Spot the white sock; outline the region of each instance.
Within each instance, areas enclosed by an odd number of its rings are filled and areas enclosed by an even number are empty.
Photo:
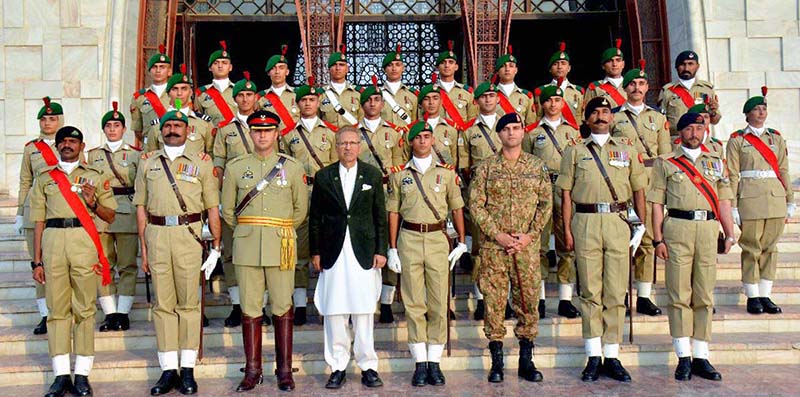
[[[682,337],[678,338],[673,338],[673,344],[676,354],[679,358],[690,357],[692,356],[692,352],[691,345],[689,337]]]
[[[295,307],[303,307],[303,308],[307,306],[307,292],[305,288],[295,288],[293,295],[293,302]]]
[[[545,292],[546,285],[545,280],[541,280],[540,286],[540,290],[539,299],[541,300],[545,300],[546,298],[546,290]]]
[[[183,368],[194,368],[196,364],[197,354],[198,356],[198,350],[180,350],[180,366]]]
[[[747,298],[753,298],[760,297],[759,289],[759,285],[757,284],[752,284],[744,283],[744,291]]]
[[[652,283],[648,282],[637,282],[637,297],[645,298],[650,299],[652,286]]]
[[[70,375],[70,354],[63,354],[52,357],[52,365],[54,376]]]
[[[584,339],[584,343],[585,351],[588,357],[598,357],[602,355],[601,338],[599,337],[595,337],[589,338]]]
[[[265,291],[263,297],[263,307],[266,307],[269,301],[269,292],[267,291]]]
[[[408,343],[409,348],[410,352],[416,363],[424,362],[428,361],[426,343]]]
[[[178,351],[169,351],[167,352],[157,352],[158,360],[162,371],[174,370],[178,369]]]
[[[113,295],[108,295],[106,296],[102,296],[97,298],[101,306],[103,313],[107,315],[116,313],[116,303]]]
[[[239,305],[240,303],[240,298],[239,289],[238,285],[233,287],[229,287],[228,290],[232,306],[233,305]]]
[[[474,295],[477,300],[483,300],[484,298],[484,297],[479,288],[477,284],[477,282],[474,286]]]
[[[771,296],[771,292],[773,284],[772,280],[761,279],[758,284],[759,293],[759,297],[769,298]]]
[[[703,359],[709,359],[709,346],[707,341],[703,341],[695,339],[692,339],[692,349],[694,358]]]
[[[550,251],[554,251],[555,249],[555,238],[554,234],[550,234],[548,247]]]
[[[36,301],[38,310],[42,318],[43,317],[47,317],[49,313],[47,306],[46,299],[47,298],[37,298]]]
[[[573,296],[573,284],[569,283],[565,284],[559,284],[559,298],[560,300],[571,301]]]
[[[127,314],[129,313],[131,309],[134,302],[134,296],[118,295],[117,311],[118,313]]]
[[[429,344],[427,347],[427,361],[432,362],[439,363],[443,354],[444,346],[443,344]]]
[[[380,305],[381,304],[391,305],[394,300],[395,293],[396,289],[394,286],[386,285],[381,285],[380,301]]]
[[[88,356],[76,355],[75,366],[74,371],[75,375],[79,375],[88,376],[93,366],[94,356]]]
[[[603,346],[603,356],[606,358],[611,358],[613,359],[618,358],[619,352],[619,344],[606,344],[604,345]]]

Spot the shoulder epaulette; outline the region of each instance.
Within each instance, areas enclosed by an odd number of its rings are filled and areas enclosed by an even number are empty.
[[[143,149],[139,147],[134,145],[128,145],[130,149],[135,150],[133,151],[141,152],[142,150]]]
[[[142,95],[146,92],[146,89],[144,88],[133,93],[133,98],[136,99]]]
[[[710,137],[710,141],[714,143],[721,144],[722,144],[722,142],[716,138],[714,137]]]
[[[258,96],[262,97],[266,95],[266,90],[262,90],[257,93]]]
[[[150,156],[151,157],[153,152],[145,152],[143,153],[142,154],[140,158],[143,160],[147,160]]]
[[[679,144],[681,143],[681,139],[682,138],[678,137],[673,141],[673,144]]]
[[[731,140],[733,138],[737,138],[737,137],[745,135],[743,134],[745,133],[741,130],[738,130],[734,132],[730,135]]]
[[[442,118],[442,120],[444,120],[446,124],[458,130],[459,128],[458,124],[453,120],[445,118]]]
[[[463,88],[470,93],[473,93],[473,88],[468,85],[464,85]]]
[[[199,92],[203,93],[207,91],[206,90],[210,87],[208,85],[206,86],[199,87]]]
[[[600,81],[598,80],[599,81],[591,82],[588,86],[588,87],[591,91],[592,90],[596,88],[600,85]]]
[[[334,132],[338,132],[338,127],[333,124],[326,121],[320,119],[325,126],[330,129]]]
[[[535,122],[530,124],[525,127],[525,131],[526,133],[532,131],[538,127],[540,122],[541,121],[537,121]]]
[[[298,161],[295,158],[289,155],[282,153],[277,153],[279,157],[281,157],[285,158],[290,161],[294,162]]]
[[[777,130],[771,128],[767,128],[768,131],[772,133],[777,135],[781,135],[781,133]]]
[[[25,146],[27,146],[37,143],[40,139],[41,138],[36,138],[34,139],[33,139],[28,142],[27,142]]]
[[[575,85],[575,88],[580,92],[582,93],[580,94],[584,94],[585,92],[585,88],[581,86],[577,85]]]
[[[211,156],[206,153],[202,151],[201,151],[197,153],[199,158],[204,161],[209,161],[211,160]]]
[[[616,113],[617,113],[621,110],[622,106],[619,106],[614,108],[610,111],[615,114]]]
[[[400,164],[402,165],[394,166],[389,169],[391,173],[396,173],[401,171],[405,169],[406,167],[406,165],[404,164]]]
[[[455,171],[455,166],[449,164],[438,162],[436,164],[437,166],[451,170]]]
[[[397,132],[404,133],[402,132],[406,132],[407,128],[408,127],[400,126],[399,126],[390,122],[386,120],[383,120],[386,125]]]
[[[532,92],[528,90],[523,90],[525,91],[524,93],[529,99],[533,99],[533,94]]]
[[[713,89],[713,83],[703,80],[696,80],[695,84],[702,85],[706,86]]]

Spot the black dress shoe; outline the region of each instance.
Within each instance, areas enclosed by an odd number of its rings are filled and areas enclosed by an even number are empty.
[[[87,376],[79,375],[75,375],[74,386],[74,391],[76,395],[81,396],[92,396],[93,392]]]
[[[126,313],[117,313],[116,316],[116,322],[117,327],[116,330],[121,331],[125,331],[130,329],[130,322],[129,315]]]
[[[778,306],[768,297],[760,297],[759,299],[762,305],[763,309],[764,312],[770,314],[777,314],[782,312],[782,309]]]
[[[757,298],[748,298],[747,301],[747,312],[751,314],[757,314],[755,315],[761,314],[764,312],[764,308],[760,299],[761,298],[755,297]]]
[[[721,381],[722,377],[720,373],[713,367],[707,359],[703,359],[693,358],[691,365],[691,373],[705,379],[715,381]]]
[[[262,308],[262,325],[264,325],[268,326],[272,324],[270,317],[271,316],[267,316],[265,308]]]
[[[156,396],[166,394],[170,392],[175,388],[178,388],[180,385],[180,379],[177,370],[166,370],[168,371],[163,371],[160,377],[154,386],[151,388],[150,393],[152,396]]]
[[[544,299],[540,299],[538,305],[538,309],[539,319],[544,319],[546,316],[546,302]]]
[[[117,313],[111,313],[106,315],[104,320],[103,320],[98,328],[98,332],[102,332],[117,331]]]
[[[445,384],[445,379],[444,375],[441,370],[439,363],[433,362],[428,362],[427,370],[427,383],[434,386],[441,386]]]
[[[484,320],[485,312],[485,307],[483,298],[476,301],[476,307],[473,318],[477,321]]]
[[[198,386],[194,378],[193,372],[193,368],[186,368],[182,367],[180,370],[180,376],[181,374],[179,393],[186,395],[196,394],[198,390]]]
[[[587,382],[594,382],[598,380],[601,366],[601,357],[597,356],[592,356],[588,358],[587,363],[582,373],[582,381]]]
[[[60,397],[64,396],[68,394],[74,390],[74,387],[70,375],[60,375],[55,378],[54,381],[49,388],[47,393],[44,397]]]
[[[637,313],[644,314],[650,316],[656,316],[662,314],[661,309],[656,306],[649,298],[645,297],[637,297],[636,308]]]
[[[361,383],[365,386],[370,388],[374,388],[383,386],[383,383],[378,374],[375,370],[369,369],[362,372]]]
[[[204,313],[202,316],[202,326],[203,328],[208,327],[210,323],[208,318]]]
[[[346,371],[334,371],[330,376],[324,388],[331,389],[337,389],[341,388],[346,381]]]
[[[507,303],[506,305],[504,317],[505,320],[508,320],[514,317],[515,315],[514,311],[510,303]]]
[[[295,326],[301,326],[306,324],[307,322],[307,312],[306,307],[296,307],[295,310],[293,324]]]
[[[47,316],[44,316],[37,325],[32,332],[36,335],[48,334],[47,333]]]
[[[380,304],[380,308],[379,323],[385,324],[389,324],[394,322],[393,312],[390,304]]]
[[[242,321],[242,316],[241,305],[237,304],[232,305],[232,310],[228,317],[224,321],[224,325],[229,328],[236,327],[240,326]]]
[[[691,379],[691,370],[692,364],[691,366],[692,361],[691,357],[680,357],[678,364],[676,368],[674,376],[676,380],[681,381],[687,381]]]
[[[631,382],[631,377],[627,370],[624,368],[619,360],[615,358],[605,358],[603,365],[603,373],[607,376],[615,380],[622,382]]]
[[[416,364],[415,371],[412,377],[412,385],[417,387],[421,387],[427,385],[428,371],[428,362],[418,362]]]
[[[563,317],[570,318],[570,319],[580,317],[581,313],[572,303],[570,300],[560,300],[558,308],[558,315]]]

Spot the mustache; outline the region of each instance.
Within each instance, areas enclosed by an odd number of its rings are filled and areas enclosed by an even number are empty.
[[[595,121],[595,124],[608,124],[608,122],[604,120],[599,120]]]
[[[179,138],[180,136],[179,134],[175,133],[169,133],[163,137],[166,137],[164,138],[174,137]]]

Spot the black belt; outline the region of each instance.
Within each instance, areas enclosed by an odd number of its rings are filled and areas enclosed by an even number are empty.
[[[201,221],[202,217],[200,213],[194,213],[192,214],[181,215],[173,216],[158,216],[150,215],[148,216],[149,222],[154,225],[163,226],[171,226],[188,225],[195,222]]]
[[[75,228],[82,227],[81,221],[77,218],[54,218],[46,220],[46,228]]]
[[[627,211],[627,203],[606,203],[586,204],[575,203],[577,213],[614,213]]]
[[[132,195],[136,192],[135,191],[134,187],[112,187],[113,194],[116,195]]]
[[[425,233],[429,232],[440,231],[445,228],[445,223],[443,222],[431,224],[421,224],[403,221],[402,226],[405,229],[418,232]]]
[[[690,210],[690,211],[674,209],[668,209],[668,215],[669,217],[687,220],[705,221],[706,220],[716,220],[716,216],[714,212],[710,210]]]

